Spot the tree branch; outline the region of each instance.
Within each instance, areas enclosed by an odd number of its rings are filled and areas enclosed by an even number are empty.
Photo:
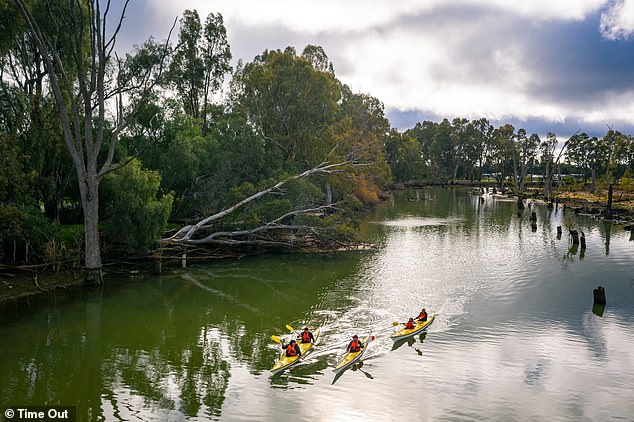
[[[247,204],[270,193],[279,190],[282,186],[291,181],[309,177],[316,174],[330,174],[341,170],[341,168],[353,163],[349,160],[335,163],[323,162],[317,166],[297,175],[292,176],[268,188],[258,192],[248,197],[228,208],[222,211],[203,219],[196,224],[184,227],[171,237],[164,240],[167,242],[181,242],[186,243],[192,241],[195,234],[200,230],[204,228],[208,228],[210,224],[218,220],[243,207]],[[273,224],[288,216],[292,215],[300,212],[292,212],[274,220],[267,224]],[[309,212],[308,209],[303,212]]]

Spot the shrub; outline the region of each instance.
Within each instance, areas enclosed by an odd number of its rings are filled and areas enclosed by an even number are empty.
[[[153,247],[165,230],[173,201],[172,193],[164,195],[159,200],[157,197],[161,179],[157,171],[143,169],[139,160],[134,159],[127,165],[116,172],[107,176],[104,181],[102,195],[102,202],[104,206],[104,216],[102,228],[108,243],[117,252],[125,254],[145,254]]]

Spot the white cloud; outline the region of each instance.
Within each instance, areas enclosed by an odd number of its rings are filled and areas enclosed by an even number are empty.
[[[604,37],[614,40],[619,39],[627,39],[634,34],[634,0],[617,0],[613,6],[601,14],[601,32]]]
[[[467,7],[487,8],[529,18],[534,21],[557,20],[580,20],[601,8],[608,0],[542,0],[520,1],[498,0],[415,0],[396,2],[392,0],[346,0],[323,0],[318,2],[274,0],[263,1],[259,0],[219,0],[212,2],[204,0],[184,0],[177,2],[162,0],[155,0],[154,5],[166,13],[173,15],[181,13],[184,9],[197,9],[203,16],[210,12],[221,12],[226,19],[236,21],[246,25],[279,25],[294,31],[316,33],[328,31],[356,32],[379,26],[387,25],[403,17],[431,13],[440,9]]]
[[[164,27],[186,9],[197,9],[202,19],[210,12],[222,12],[235,59],[249,61],[264,50],[294,46],[299,53],[307,43],[322,45],[333,62],[338,77],[356,92],[368,93],[380,99],[388,109],[406,111],[414,110],[438,116],[521,120],[538,119],[560,123],[573,119],[591,123],[613,121],[632,122],[634,114],[634,93],[629,87],[616,94],[608,92],[607,75],[597,66],[582,72],[575,59],[574,43],[559,43],[552,28],[561,23],[577,22],[601,14],[601,30],[604,37],[611,39],[628,38],[634,31],[634,0],[534,0],[521,2],[505,0],[413,0],[396,2],[392,0],[323,0],[319,2],[271,0],[183,0],[176,2],[165,0],[146,0]],[[588,50],[586,60],[595,64],[600,62],[597,52]],[[568,60],[559,67],[538,60],[559,61],[559,53]],[[542,39],[558,45],[542,45],[536,40],[544,31],[549,33]],[[539,54],[552,48],[552,56]]]

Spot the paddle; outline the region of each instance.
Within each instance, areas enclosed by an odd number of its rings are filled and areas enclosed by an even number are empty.
[[[286,327],[291,333],[294,333],[295,332],[294,328],[287,324]]]
[[[272,335],[271,337],[273,341],[279,344],[281,344],[282,343],[280,338],[275,335]]]

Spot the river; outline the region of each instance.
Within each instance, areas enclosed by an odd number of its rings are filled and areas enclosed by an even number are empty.
[[[77,405],[78,420],[374,421],[400,420],[443,421],[634,421],[634,242],[623,228],[536,204],[519,215],[513,203],[486,194],[482,199],[463,189],[433,189],[396,192],[392,200],[380,205],[359,227],[364,237],[378,246],[374,251],[337,253],[328,255],[267,255],[172,269],[159,276],[108,274],[104,290],[61,293],[0,324],[0,402],[3,406],[32,405]],[[271,336],[286,336],[285,324],[297,329],[322,327],[319,343],[300,365],[273,377],[269,371],[279,351]],[[427,334],[396,345],[391,341],[392,325],[418,313],[422,306],[439,314]],[[374,335],[362,363],[336,377],[332,370],[352,334]],[[571,248],[566,227],[571,225],[585,233],[587,250]],[[593,288],[605,286],[607,307],[593,311]],[[531,229],[530,211],[537,215],[537,230]],[[564,226],[564,234],[558,239],[556,226]]]

